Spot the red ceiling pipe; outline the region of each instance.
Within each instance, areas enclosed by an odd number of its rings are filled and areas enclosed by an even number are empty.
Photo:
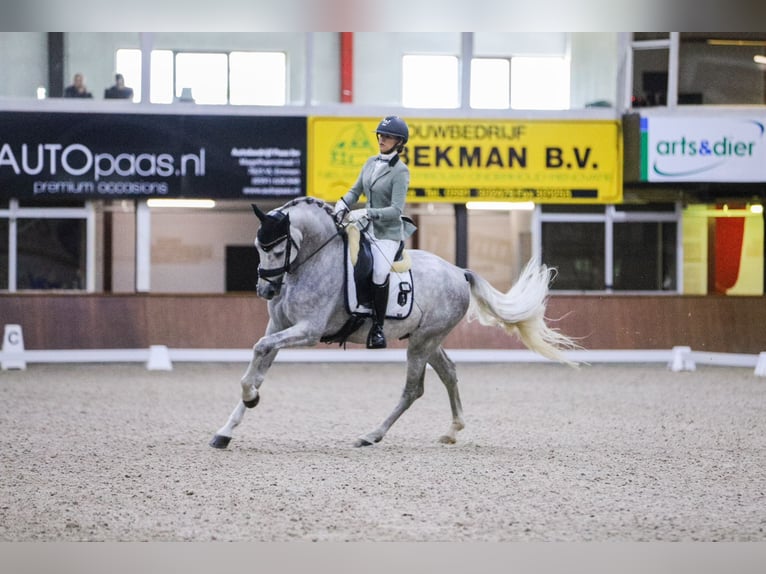
[[[340,99],[341,103],[352,103],[353,99],[353,32],[341,32],[340,35],[340,68],[341,88]]]

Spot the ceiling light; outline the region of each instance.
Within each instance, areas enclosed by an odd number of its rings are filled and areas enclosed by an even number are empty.
[[[214,208],[216,204],[214,200],[210,199],[192,199],[170,198],[152,198],[147,200],[147,205],[151,208],[196,208],[209,209]]]
[[[762,46],[766,46],[766,40],[745,40],[723,39],[708,39],[706,44],[713,46],[750,46],[755,47]]]
[[[755,55],[753,58],[754,62],[758,64],[765,64],[766,66],[766,56],[762,55]]]
[[[534,210],[535,205],[534,202],[529,201],[525,202],[514,202],[510,201],[506,202],[484,202],[470,201],[466,203],[466,208],[469,210],[494,210],[503,211],[518,210],[529,211]]]

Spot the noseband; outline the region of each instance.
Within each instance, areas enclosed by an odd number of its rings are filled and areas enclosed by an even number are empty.
[[[257,272],[259,277],[267,282],[279,290],[283,283],[285,273],[290,272],[291,264],[290,259],[293,246],[298,247],[290,235],[288,228],[288,233],[267,244],[261,244],[261,248],[266,252],[270,251],[277,245],[283,241],[287,241],[287,245],[285,251],[285,257],[282,265],[274,268],[266,269],[259,265]]]

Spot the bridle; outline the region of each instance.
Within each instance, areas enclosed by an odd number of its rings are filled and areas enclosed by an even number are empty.
[[[288,241],[285,251],[284,261],[281,266],[265,269],[259,264],[257,271],[258,277],[271,285],[279,292],[284,282],[284,275],[287,273],[293,273],[301,266],[327,246],[331,241],[345,233],[344,228],[333,219],[337,231],[333,234],[301,262],[297,262],[291,261],[292,249],[296,248],[296,259],[299,247],[293,238],[288,227],[287,233],[276,238],[265,245],[260,245],[261,249],[268,252],[284,241]]]
[[[257,271],[259,278],[264,280],[271,285],[278,291],[281,289],[284,279],[284,274],[290,271],[291,263],[290,259],[293,246],[296,248],[296,258],[297,256],[297,245],[288,230],[288,233],[275,239],[266,245],[261,245],[261,249],[267,252],[271,251],[275,247],[282,242],[288,240],[285,251],[285,259],[281,266],[268,269],[263,268],[259,263]]]

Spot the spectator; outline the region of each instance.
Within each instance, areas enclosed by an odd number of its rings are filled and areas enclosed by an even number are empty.
[[[119,73],[115,75],[115,84],[104,91],[104,99],[132,99],[134,93],[132,88],[125,86],[124,78],[123,75]]]
[[[80,73],[76,73],[73,78],[73,84],[67,87],[64,92],[64,97],[69,98],[93,98],[92,94],[86,88],[84,76]]]

